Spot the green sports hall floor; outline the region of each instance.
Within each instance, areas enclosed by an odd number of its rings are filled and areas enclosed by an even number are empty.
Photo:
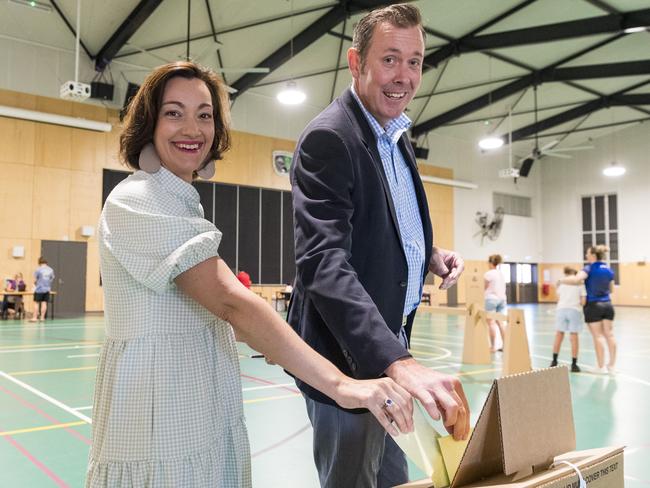
[[[0,487],[82,487],[91,434],[92,396],[97,357],[103,336],[103,317],[89,316],[84,318],[48,321],[45,325],[16,321],[0,322]],[[586,329],[580,336],[582,350],[580,362],[584,372],[570,375],[578,449],[612,445],[626,445],[625,462],[626,488],[650,487],[650,309],[618,307],[614,330],[619,343],[618,374],[614,377],[589,373],[594,363],[593,345]],[[302,400],[291,381],[279,367],[266,365],[263,360],[248,358],[253,351],[239,344],[246,417],[251,444],[254,487],[310,488],[319,486],[311,456],[311,432]],[[412,344],[413,354],[429,367],[454,374],[460,373],[472,410],[472,425],[475,421],[493,380],[500,372],[500,356],[489,366],[464,366],[460,364],[464,319],[420,312],[416,321]],[[524,305],[533,366],[537,368],[548,366],[554,331],[554,307],[547,305]],[[560,358],[565,361],[570,357],[568,340],[565,340]],[[411,475],[420,477],[414,469]]]

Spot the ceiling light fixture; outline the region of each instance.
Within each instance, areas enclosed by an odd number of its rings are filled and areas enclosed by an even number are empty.
[[[491,136],[487,136],[479,141],[478,145],[482,149],[487,150],[496,149],[502,147],[504,143],[503,139],[499,137]]]
[[[52,12],[52,7],[48,4],[41,2],[33,0],[10,0],[10,2],[19,5],[37,9],[48,12]]]
[[[289,105],[295,105],[300,104],[306,100],[306,94],[298,88],[295,81],[288,81],[285,88],[277,94],[277,100],[282,103]]]
[[[602,172],[604,176],[613,177],[623,176],[626,172],[626,168],[617,164],[614,160],[609,167],[604,168]]]
[[[638,26],[634,27],[630,27],[623,30],[624,34],[630,34],[639,32],[643,32],[647,30],[648,30],[648,26]]]
[[[286,87],[276,95],[278,101],[283,104],[290,105],[297,105],[303,103],[306,98],[306,94],[298,88],[296,82],[292,79],[286,83]],[[294,39],[293,34],[293,16],[291,14],[290,21],[290,31],[291,35],[290,44],[290,55],[288,61],[292,61],[294,53],[293,44]],[[294,9],[294,5],[293,0],[291,0],[290,11],[293,14]]]
[[[0,105],[0,117],[6,117],[65,126],[102,132],[110,132],[112,128],[112,124],[108,123],[85,119],[43,112],[28,110],[19,108]]]

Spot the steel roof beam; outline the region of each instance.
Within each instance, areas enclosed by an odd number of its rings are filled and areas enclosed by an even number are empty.
[[[513,142],[534,134],[562,124],[604,108],[612,106],[627,106],[633,104],[650,104],[650,94],[627,94],[625,93],[650,83],[650,79],[642,82],[610,95],[606,95],[590,101],[579,106],[518,129],[512,132],[511,137],[511,141]]]
[[[95,69],[102,72],[119,51],[133,35],[150,16],[153,12],[162,2],[162,0],[141,0],[100,50],[95,59]]]
[[[594,35],[619,32],[632,27],[644,27],[650,25],[650,8],[624,13],[612,14],[534,27],[519,29],[478,36],[467,36],[452,42],[425,57],[424,64],[434,67],[449,57],[465,53],[556,41]]]
[[[412,127],[412,132],[414,136],[430,131],[445,124],[459,119],[469,114],[482,109],[496,102],[506,98],[528,87],[545,82],[563,81],[598,78],[650,74],[650,60],[628,62],[561,68],[551,67],[524,76],[516,80],[476,98],[457,107]]]
[[[390,2],[371,0],[358,0],[353,3],[342,2],[324,14],[256,65],[257,68],[269,68],[269,73],[247,73],[231,85],[237,92],[232,94],[232,98],[236,98],[290,59],[305,49],[324,35],[341,22],[349,15],[368,9],[379,7],[399,2]]]

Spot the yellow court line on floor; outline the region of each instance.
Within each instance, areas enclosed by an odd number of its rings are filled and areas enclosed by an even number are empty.
[[[277,396],[269,397],[258,398],[246,400],[245,399],[243,403],[245,404],[261,402],[277,400],[289,398],[293,397],[302,396],[298,393],[293,393],[293,394]]]
[[[27,349],[43,347],[65,346],[74,345],[82,345],[86,346],[91,345],[101,345],[101,342],[80,342],[58,343],[54,342],[52,343],[44,344],[26,345],[26,344],[14,346],[4,346],[0,347],[0,351],[4,350],[15,349]]]
[[[0,437],[5,436],[13,436],[17,434],[21,434],[41,431],[58,429],[63,428],[84,425],[89,425],[83,421],[75,421],[77,422],[72,422],[60,424],[54,424],[46,426],[13,430],[11,431],[4,431],[0,432]]]
[[[65,368],[59,369],[37,370],[31,371],[27,371],[9,372],[10,375],[15,376],[20,376],[29,375],[51,373],[66,372],[73,371],[90,370],[94,370],[98,367],[94,366],[86,366],[88,367]]]

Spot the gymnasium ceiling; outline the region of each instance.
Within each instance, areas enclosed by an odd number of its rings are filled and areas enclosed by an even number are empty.
[[[413,135],[426,147],[426,133],[438,133],[466,141],[477,141],[488,132],[507,138],[511,124],[514,152],[521,157],[532,151],[537,133],[540,147],[557,140],[556,149],[577,146],[627,126],[650,121],[650,31],[625,34],[623,29],[650,26],[650,0],[418,0],[427,33],[425,71],[420,91],[409,107],[409,115],[414,122]],[[368,7],[392,3],[373,0],[81,0],[81,27],[82,55],[91,57],[97,69],[110,70],[112,77],[140,83],[148,70],[164,62],[189,57],[222,72],[228,84],[236,90],[233,99],[248,91],[271,98],[292,78],[307,93],[309,105],[324,107],[349,84],[345,53],[351,42],[353,26]],[[51,8],[49,12],[16,4],[14,0],[0,0],[0,36],[67,49],[74,48],[77,0],[39,0]],[[268,73],[246,72],[248,68],[269,68]],[[512,109],[510,124],[506,113]]]

